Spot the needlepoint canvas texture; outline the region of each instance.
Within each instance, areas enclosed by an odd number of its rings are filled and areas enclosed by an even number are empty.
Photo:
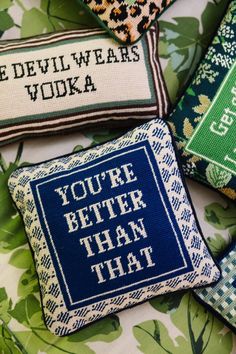
[[[236,146],[235,142],[236,130],[236,85],[235,81],[236,75],[236,1],[231,1],[226,14],[213,41],[200,65],[197,70],[192,82],[169,119],[180,153],[184,171],[188,176],[206,184],[222,192],[232,199],[236,199]]]
[[[233,244],[227,254],[223,257],[219,263],[222,271],[222,278],[216,285],[207,287],[203,289],[196,290],[195,292],[201,301],[203,301],[206,305],[210,306],[212,310],[216,312],[220,317],[226,321],[228,326],[230,326],[235,332],[236,328],[236,244]]]
[[[117,139],[99,146],[42,163],[17,169],[9,178],[9,189],[15,204],[22,216],[33,254],[40,285],[45,322],[49,329],[57,335],[66,335],[104,316],[134,305],[159,294],[210,284],[219,278],[220,272],[213,260],[203,239],[179,170],[169,128],[164,121],[156,119],[137,128]]]
[[[85,5],[86,9],[94,15],[102,26],[106,28],[113,37],[120,42],[130,44],[138,41],[141,37],[149,28],[153,23],[169,6],[175,2],[175,0],[123,0],[78,0],[81,4]]]
[[[140,119],[162,118],[167,114],[169,102],[157,52],[157,29],[155,25],[144,38],[137,44],[128,47],[117,44],[103,29],[65,31],[24,40],[0,42],[0,145],[35,135],[53,134],[70,130],[92,124],[104,124],[109,121],[121,125],[133,123]]]

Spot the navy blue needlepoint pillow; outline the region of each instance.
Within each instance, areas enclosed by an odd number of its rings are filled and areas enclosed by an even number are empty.
[[[127,133],[120,138],[96,147],[38,164],[17,169],[9,178],[9,188],[14,201],[22,216],[33,253],[40,284],[45,321],[49,329],[57,335],[66,335],[104,316],[141,302],[159,294],[210,284],[219,278],[220,272],[213,260],[203,239],[179,170],[170,132],[166,123],[158,119],[147,123]]]

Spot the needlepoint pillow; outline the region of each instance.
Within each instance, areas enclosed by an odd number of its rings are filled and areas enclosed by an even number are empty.
[[[235,242],[221,259],[219,263],[222,271],[222,278],[216,285],[207,287],[203,289],[195,291],[199,299],[219,316],[222,320],[226,321],[226,325],[230,327],[235,333],[236,329],[236,245]]]
[[[168,126],[162,121],[158,119],[147,123],[129,132],[120,138],[96,147],[38,164],[17,169],[9,178],[9,189],[15,203],[22,216],[33,253],[40,285],[45,322],[50,330],[57,335],[69,334],[89,323],[106,315],[136,304],[159,294],[210,284],[219,278],[220,272],[213,260],[203,239],[179,170]]]
[[[157,54],[157,28],[155,25],[144,39],[137,44],[128,47],[120,45],[113,41],[103,29],[91,29],[60,32],[24,40],[0,42],[0,145],[31,136],[62,132],[70,130],[90,124],[104,124],[110,120],[115,124],[133,123],[140,119],[150,119],[157,116],[162,118],[167,114],[169,102]]]
[[[236,145],[235,141],[236,131],[236,86],[235,82],[236,74],[236,0],[230,2],[230,4],[226,14],[216,35],[197,71],[191,84],[180,101],[176,109],[170,117],[169,121],[172,127],[181,156],[181,160],[185,173],[190,177],[206,184],[222,192],[232,199],[236,199]]]
[[[77,0],[82,4],[96,17],[101,25],[106,28],[113,37],[120,42],[129,44],[136,42],[148,30],[151,25],[175,0],[99,0]]]

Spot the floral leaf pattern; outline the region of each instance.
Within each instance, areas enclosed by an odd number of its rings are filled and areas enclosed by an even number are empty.
[[[216,188],[221,188],[225,186],[231,180],[232,176],[232,174],[221,168],[213,164],[209,164],[206,169],[206,176],[207,180],[210,184],[211,185]]]

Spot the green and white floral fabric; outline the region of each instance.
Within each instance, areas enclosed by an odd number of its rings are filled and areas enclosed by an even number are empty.
[[[31,255],[20,217],[12,203],[7,188],[7,181],[10,174],[17,166],[44,160],[105,141],[121,133],[115,129],[107,131],[103,129],[99,131],[86,131],[61,137],[42,138],[26,141],[24,145],[13,144],[1,149],[0,168],[0,352],[6,354],[14,353],[43,354],[77,353],[86,354],[118,354],[123,353],[170,354],[233,354],[236,350],[236,338],[228,328],[195,300],[189,291],[155,298],[149,302],[108,317],[87,327],[73,335],[60,338],[54,336],[46,329],[42,319],[37,279]],[[179,0],[160,18],[161,38],[159,45],[166,82],[173,102],[184,91],[184,87],[202,55],[211,41],[228,4],[227,0]],[[94,24],[93,20],[80,8],[75,0],[0,0],[0,24],[1,38],[6,39],[29,36],[61,29],[84,27],[87,23]],[[236,205],[216,193],[191,181],[189,187],[203,232],[214,254],[219,254],[236,236]]]

